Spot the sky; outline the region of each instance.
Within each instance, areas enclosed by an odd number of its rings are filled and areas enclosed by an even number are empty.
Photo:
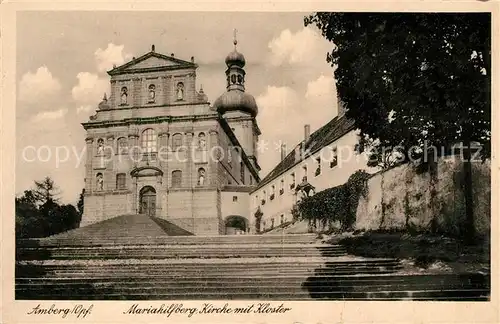
[[[337,115],[336,94],[332,67],[326,61],[326,53],[332,50],[333,45],[321,37],[319,31],[312,26],[305,28],[302,19],[308,13],[154,12],[33,12],[18,12],[17,23],[17,38],[16,79],[17,85],[16,128],[16,195],[32,187],[34,181],[50,176],[59,188],[61,202],[75,204],[84,185],[84,160],[85,132],[82,126],[95,111],[105,92],[109,95],[109,77],[106,73],[114,64],[118,66],[150,51],[153,43],[157,52],[187,60],[194,56],[197,64],[197,88],[202,86],[211,103],[225,91],[225,57],[233,48],[233,30],[237,29],[238,49],[246,57],[246,91],[255,97],[259,108],[257,121],[262,132],[260,139],[269,143],[268,150],[258,153],[262,179],[280,160],[279,141],[286,143],[288,151],[303,138],[304,124],[310,124],[312,132]]]

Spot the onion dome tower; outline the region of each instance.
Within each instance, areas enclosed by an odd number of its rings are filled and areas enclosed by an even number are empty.
[[[253,161],[254,167],[258,170],[260,170],[257,160],[257,152],[256,148],[258,140],[258,137],[261,133],[256,121],[256,117],[258,113],[258,107],[253,96],[245,92],[245,77],[246,73],[244,67],[246,62],[243,54],[239,53],[236,47],[238,43],[236,37],[236,29],[234,35],[234,50],[228,54],[225,60],[227,68],[225,72],[227,83],[226,91],[214,102],[212,109],[216,110],[229,124],[249,159]]]
[[[220,96],[214,103],[214,107],[219,113],[224,114],[227,112],[238,111],[249,114],[253,117],[256,117],[258,112],[258,108],[255,100],[253,96],[245,92],[245,72],[244,67],[246,62],[243,54],[239,53],[236,47],[237,43],[236,36],[234,39],[234,50],[228,54],[225,60],[227,67],[226,71],[227,87],[227,91]]]

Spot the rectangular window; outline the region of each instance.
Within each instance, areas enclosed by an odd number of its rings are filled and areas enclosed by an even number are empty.
[[[172,172],[172,187],[180,187],[182,184],[182,171],[180,170],[176,170]]]
[[[295,187],[295,173],[292,173],[290,176],[290,189],[294,189]]]
[[[237,196],[233,196],[233,202],[237,202],[238,201],[238,197]]]
[[[303,176],[302,181],[307,181],[307,177],[308,173],[307,165],[303,166]]]
[[[284,214],[283,214],[280,216],[281,220],[280,218],[280,223],[283,224],[284,222]]]
[[[172,138],[172,149],[173,151],[177,151],[181,146],[182,148],[182,134],[178,133],[176,134],[174,134]]]
[[[126,174],[124,173],[118,173],[116,176],[116,189],[121,190],[126,189]]]
[[[336,166],[337,166],[338,161],[337,152],[337,148],[336,146],[332,148],[332,159],[330,163],[330,168],[332,168]]]

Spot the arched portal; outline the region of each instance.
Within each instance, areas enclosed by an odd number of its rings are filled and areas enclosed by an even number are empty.
[[[249,223],[247,219],[245,217],[237,215],[232,215],[225,218],[225,234],[227,235],[244,234],[249,231]]]
[[[141,189],[140,194],[140,212],[141,214],[145,214],[151,217],[155,216],[156,206],[156,192],[154,188],[150,186],[146,186]]]

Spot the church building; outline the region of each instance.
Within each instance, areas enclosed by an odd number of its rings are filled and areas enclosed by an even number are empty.
[[[109,98],[105,94],[94,115],[86,122],[82,124],[87,133],[86,142],[86,164],[84,210],[80,226],[85,226],[125,214],[137,214],[165,220],[195,235],[233,234],[235,229],[249,233],[255,230],[254,221],[250,215],[250,193],[259,182],[259,167],[256,146],[260,132],[256,119],[258,109],[254,98],[245,91],[245,57],[236,50],[236,40],[234,49],[226,58],[227,89],[211,106],[202,88],[197,87],[196,80],[197,65],[193,57],[187,61],[174,56],[157,53],[153,44],[151,51],[109,71],[111,87]]]

